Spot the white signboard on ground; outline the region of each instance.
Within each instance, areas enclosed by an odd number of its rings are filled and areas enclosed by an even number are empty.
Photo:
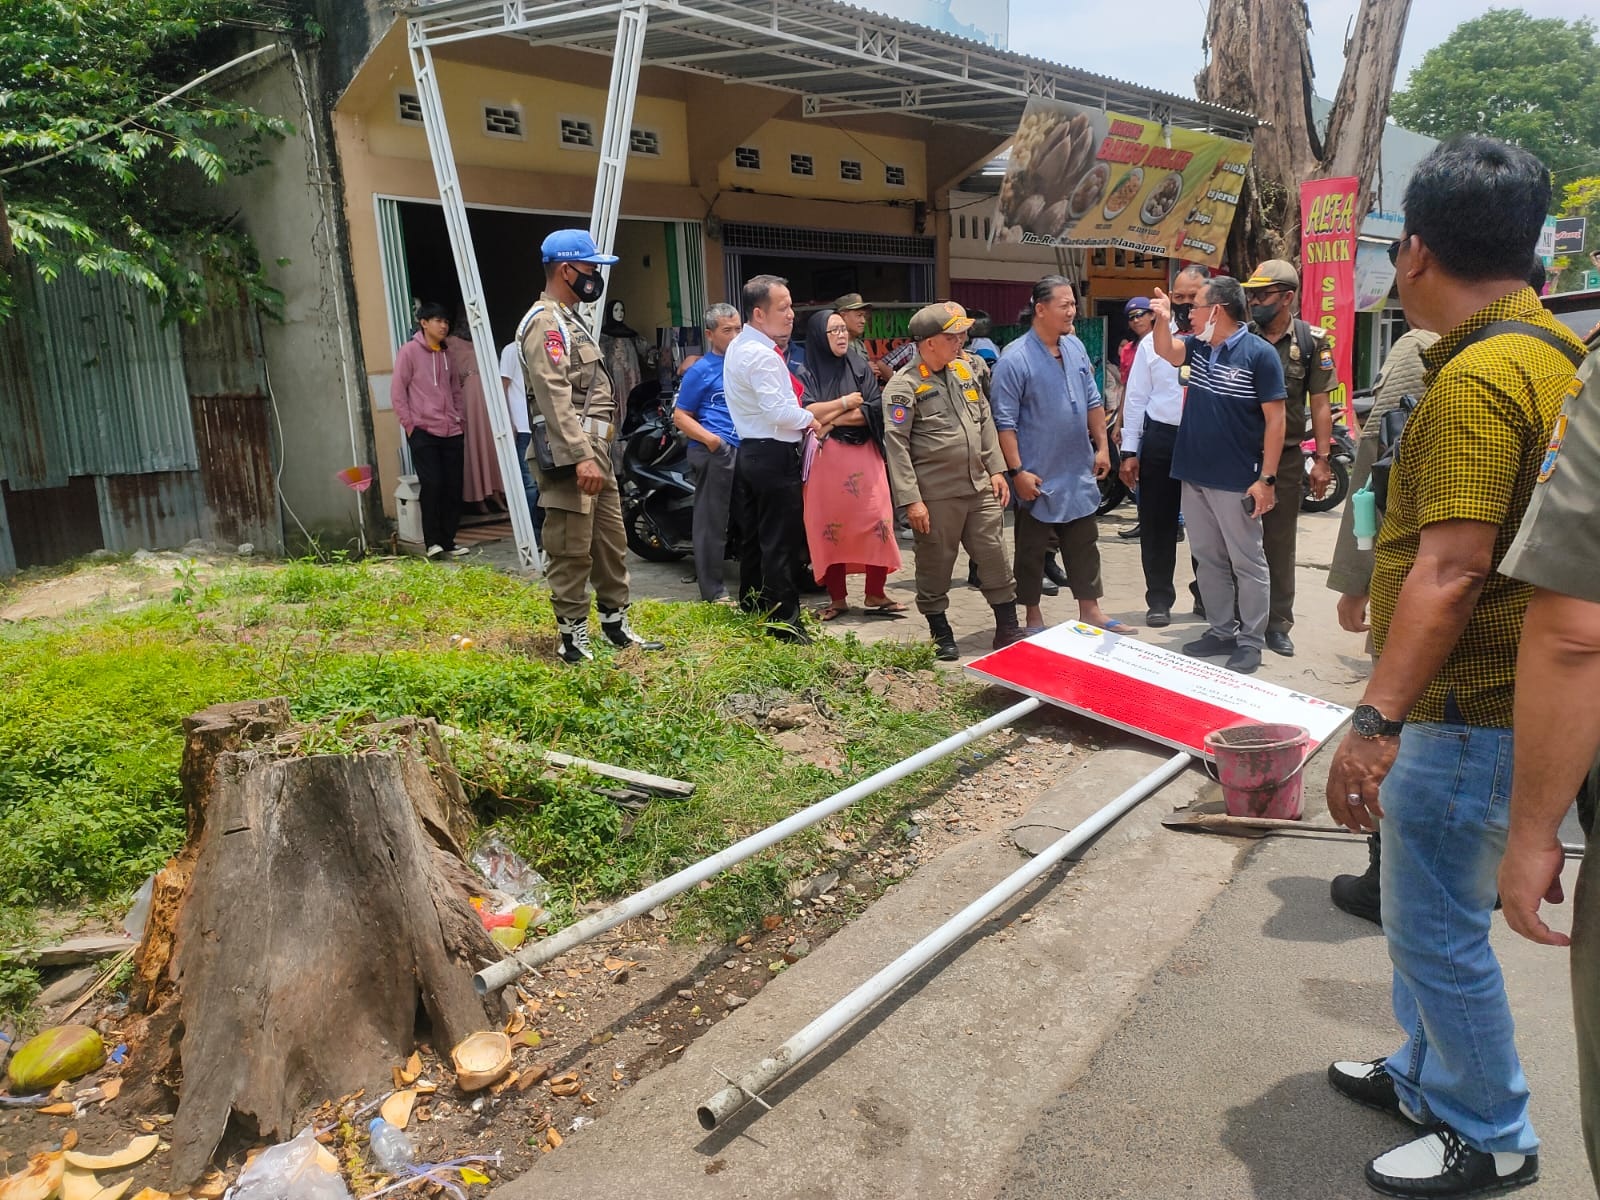
[[[1302,726],[1311,733],[1311,750],[1335,733],[1351,714],[1348,708],[1258,678],[1229,671],[1218,661],[1195,659],[1079,622],[1068,622],[974,661],[966,669],[977,676],[1199,756],[1211,758],[1203,740],[1210,731],[1248,723],[1282,723]]]

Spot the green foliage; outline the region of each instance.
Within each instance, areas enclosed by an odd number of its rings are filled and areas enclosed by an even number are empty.
[[[285,753],[358,753],[384,748],[363,722],[409,715],[432,717],[460,732],[449,735],[452,760],[499,834],[550,881],[558,915],[659,879],[839,788],[840,778],[785,755],[756,729],[720,714],[730,695],[783,693],[813,699],[836,721],[852,779],[884,766],[970,722],[971,688],[946,685],[943,710],[904,713],[860,686],[872,667],[926,668],[929,647],[826,639],[806,649],[762,637],[759,622],[718,606],[638,602],[634,623],[669,642],[664,655],[628,655],[578,671],[555,662],[548,592],[487,569],[370,561],[228,566],[206,581],[180,576],[187,603],[153,603],[128,614],[88,613],[0,628],[0,813],[0,908],[126,894],[181,844],[184,824],[177,784],[184,716],[214,703],[285,694],[297,719],[313,724]],[[806,832],[687,900],[681,929],[728,932],[783,904],[786,881],[813,864],[821,834]],[[692,798],[654,800],[639,814],[624,814],[582,771],[550,776],[541,756],[546,747],[697,782]],[[884,819],[944,768],[935,768],[860,805],[850,818],[870,824]],[[471,635],[475,649],[456,649],[451,635]]]
[[[1520,9],[1492,9],[1480,17],[1462,23],[1443,43],[1428,51],[1404,88],[1393,96],[1390,114],[1405,128],[1442,139],[1458,133],[1481,133],[1517,144],[1536,154],[1556,175],[1558,183],[1574,174],[1592,172],[1600,161],[1600,47],[1595,40],[1596,25],[1584,16],[1570,22],[1559,18],[1536,19]]]
[[[240,39],[221,36],[228,29],[283,27],[283,16],[256,0],[0,0],[0,178],[17,253],[46,284],[65,271],[112,275],[154,294],[171,317],[194,320],[211,305],[232,302],[241,293],[270,310],[280,297],[267,285],[251,243],[207,202],[210,189],[264,162],[266,144],[293,132],[287,120],[219,97],[204,84],[168,101],[167,96],[246,48]],[[17,277],[0,270],[0,321],[17,304]]]
[[[1584,217],[1587,221],[1583,253],[1555,258],[1555,291],[1577,290],[1582,287],[1585,273],[1593,267],[1589,254],[1600,248],[1600,175],[1593,175],[1574,180],[1559,189],[1560,201],[1557,216],[1562,217]]]

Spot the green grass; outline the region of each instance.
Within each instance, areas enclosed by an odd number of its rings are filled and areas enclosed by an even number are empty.
[[[681,868],[976,719],[975,690],[954,682],[942,688],[943,708],[929,713],[900,712],[860,686],[873,667],[923,668],[932,664],[928,647],[821,638],[813,648],[791,647],[763,637],[758,622],[718,606],[640,602],[632,610],[635,625],[668,643],[668,651],[575,670],[553,661],[553,621],[547,591],[487,569],[382,560],[362,563],[247,565],[185,575],[178,596],[120,614],[96,609],[1,627],[0,631],[0,930],[26,931],[30,911],[39,904],[88,904],[126,895],[183,843],[183,816],[177,785],[184,716],[218,702],[286,695],[296,719],[326,726],[304,749],[337,748],[351,726],[367,717],[428,716],[464,731],[451,750],[488,823],[550,880],[559,914],[592,899],[622,895]],[[788,881],[816,864],[822,834],[809,830],[684,900],[675,929],[682,934],[738,931],[784,902]],[[844,779],[786,756],[758,731],[719,713],[730,694],[779,692],[816,700],[834,717],[846,759]],[[537,753],[546,747],[697,782],[689,800],[658,800],[629,820],[579,773],[547,781]],[[862,803],[841,819],[869,830],[951,768],[947,764]],[[0,976],[0,1009],[15,1008],[28,984],[14,972]],[[475,639],[471,650],[456,649],[452,636]]]

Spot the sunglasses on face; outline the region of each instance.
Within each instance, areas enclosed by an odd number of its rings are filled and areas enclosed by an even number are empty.
[[[1401,250],[1413,235],[1406,235],[1391,242],[1387,248],[1387,256],[1392,266],[1397,265],[1397,260]]]

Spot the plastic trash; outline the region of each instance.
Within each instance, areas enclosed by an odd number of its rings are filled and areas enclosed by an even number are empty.
[[[128,936],[136,940],[142,940],[149,914],[155,875],[150,875],[135,894],[132,905],[123,920],[123,927]]]
[[[415,1147],[405,1131],[380,1117],[372,1120],[368,1125],[372,1161],[383,1173],[392,1175],[405,1172],[414,1165],[416,1160]]]
[[[245,1167],[232,1194],[232,1200],[351,1200],[350,1194],[338,1171],[327,1166],[333,1161],[329,1155],[319,1161],[319,1148],[312,1129],[306,1128],[295,1139],[265,1149]]]
[[[530,867],[496,835],[492,835],[482,841],[472,854],[471,861],[492,888],[511,897],[518,904],[545,908],[549,897],[549,885],[542,875]]]

